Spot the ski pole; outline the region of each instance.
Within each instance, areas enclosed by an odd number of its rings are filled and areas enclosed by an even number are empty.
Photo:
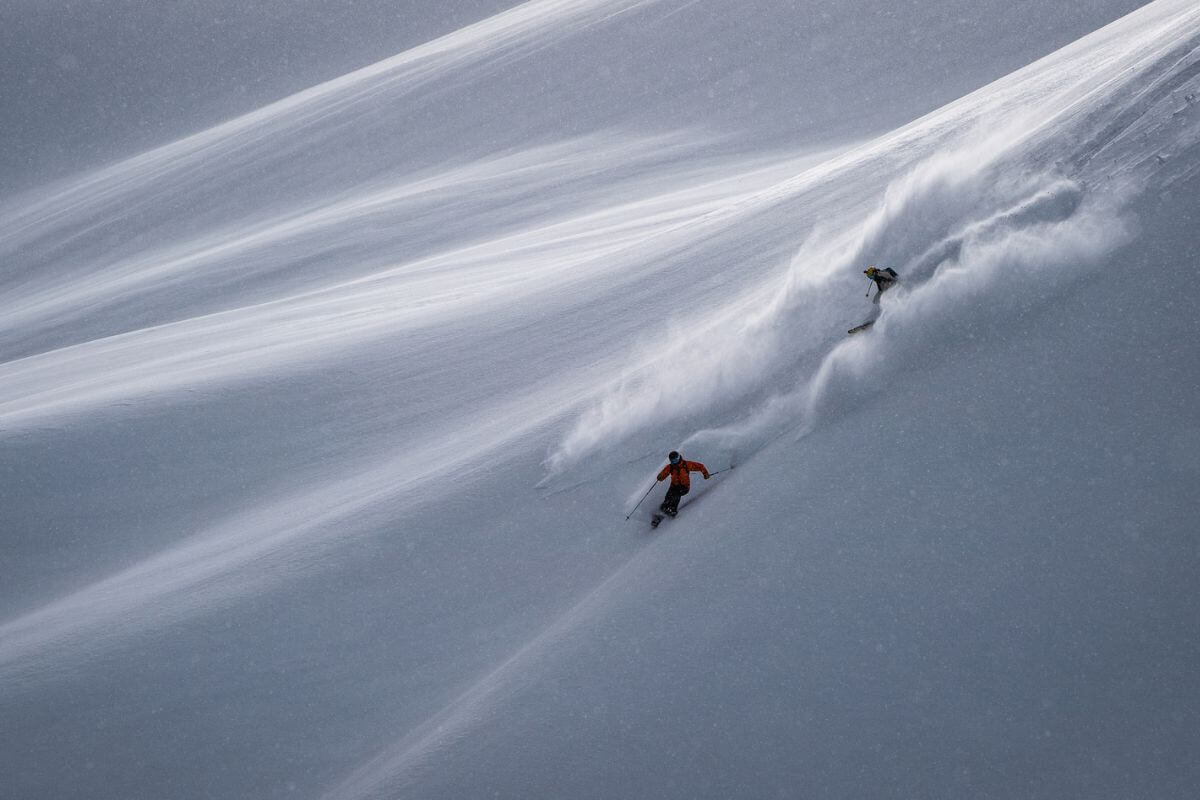
[[[628,521],[632,515],[655,487],[656,484],[652,484],[651,486],[631,511],[626,517],[625,520]]]
[[[710,477],[734,469],[734,465],[730,466],[714,472],[709,473]]]

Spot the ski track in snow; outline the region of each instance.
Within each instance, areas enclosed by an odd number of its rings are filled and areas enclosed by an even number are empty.
[[[740,462],[784,431],[803,432],[926,355],[966,321],[1009,318],[1089,280],[1089,268],[1131,236],[1123,206],[1151,180],[1167,182],[1198,153],[1200,112],[1180,99],[1200,92],[1200,11],[1187,3],[1159,3],[900,130],[832,154],[783,153],[769,159],[701,158],[702,135],[646,136],[612,132],[346,186],[332,197],[303,197],[252,213],[210,218],[197,232],[172,227],[149,206],[216,190],[248,168],[274,169],[300,152],[276,147],[283,130],[309,146],[342,135],[355,109],[407,95],[450,73],[467,75],[650,2],[535,2],[229,123],[3,209],[0,232],[5,254],[43,252],[6,274],[3,324],[12,357],[0,365],[0,436],[33,436],[46,427],[74,428],[136,409],[185,403],[194,393],[235,385],[258,388],[288,374],[319,371],[351,351],[392,351],[416,379],[435,375],[444,344],[468,347],[499,333],[524,346],[513,332],[530,310],[550,305],[568,321],[573,305],[619,303],[622,292],[649,293],[666,281],[679,286],[679,305],[662,313],[666,324],[630,353],[624,332],[598,332],[527,353],[531,362],[557,361],[484,397],[448,397],[444,424],[430,428],[417,420],[334,474],[240,508],[136,564],[0,624],[0,692],[19,693],[69,674],[104,649],[314,569],[355,536],[353,519],[383,507],[396,516],[423,502],[419,489],[514,447],[547,449],[546,487],[568,484],[586,469],[609,469],[613,451],[656,453],[676,444]],[[399,786],[445,743],[465,735],[614,596],[643,580],[656,556],[640,548],[574,605],[435,715],[337,784],[329,798],[373,797]],[[841,333],[863,314],[861,269],[870,262],[896,266],[904,283],[885,298],[874,334],[843,342]],[[735,292],[723,281],[690,281],[692,265],[722,264],[732,244],[748,238],[765,242],[760,262],[723,266],[740,279]],[[150,221],[97,267],[82,259],[113,220],[144,213]],[[316,247],[358,274],[330,285],[296,265]],[[455,234],[457,215],[489,221],[496,235],[464,246]],[[245,282],[238,305],[213,305],[214,288]],[[195,175],[228,161],[211,187],[188,188]],[[429,215],[401,241],[388,227],[413,216]],[[395,252],[393,259],[363,259],[357,253]],[[807,219],[809,228],[785,228],[787,219]],[[842,195],[844,184],[878,190]],[[121,316],[132,296],[143,304]]]
[[[603,611],[604,607],[616,597],[626,595],[652,575],[659,562],[651,553],[641,551],[608,576],[559,617],[495,668],[471,684],[445,708],[365,764],[324,795],[329,800],[352,798],[389,796],[408,773],[419,769],[441,747],[462,737],[467,730],[485,720],[489,712],[518,691],[534,682],[538,664],[563,647],[577,626]]]

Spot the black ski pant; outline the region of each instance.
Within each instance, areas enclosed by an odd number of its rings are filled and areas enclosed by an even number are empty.
[[[670,484],[660,508],[665,513],[673,515],[677,512],[681,497],[689,492],[690,487],[677,484]]]

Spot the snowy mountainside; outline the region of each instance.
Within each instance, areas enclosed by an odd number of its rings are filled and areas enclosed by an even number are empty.
[[[5,792],[21,796],[275,797],[654,796],[1178,796],[1195,783],[1197,614],[1194,480],[1200,451],[1194,316],[1177,283],[1195,245],[1200,141],[1200,12],[1192,3],[1160,1],[889,134],[831,146],[746,151],[717,134],[608,129],[487,151],[439,152],[436,129],[398,166],[381,142],[396,104],[488,79],[552,42],[627,21],[656,3],[536,2],[177,143],[7,203],[0,216],[5,555],[0,660]],[[671,447],[729,473],[697,483],[691,508],[649,536],[644,505],[624,521]],[[873,312],[861,271],[870,262],[894,266],[902,277],[871,333],[847,339],[844,330]]]

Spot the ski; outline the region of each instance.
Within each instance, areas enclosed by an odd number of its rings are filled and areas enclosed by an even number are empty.
[[[853,334],[861,332],[869,329],[873,326],[875,321],[871,320],[852,328],[848,330],[848,334]]]
[[[678,510],[675,513],[665,512],[661,511],[653,513],[651,517],[651,528],[657,528],[664,518],[669,517],[673,518],[678,515]]]

